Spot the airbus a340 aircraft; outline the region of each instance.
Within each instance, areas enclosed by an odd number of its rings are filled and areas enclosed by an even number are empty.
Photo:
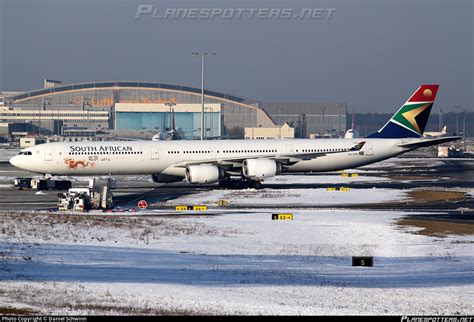
[[[277,175],[283,172],[332,171],[358,167],[390,158],[415,149],[434,145],[459,139],[459,137],[447,137],[432,139],[422,137],[439,85],[422,85],[380,130],[364,139],[300,139],[278,140],[257,140],[147,141],[125,142],[121,141],[72,143],[68,142],[43,144],[22,150],[19,155],[13,157],[10,161],[13,166],[29,171],[47,175],[89,176],[98,175],[127,175],[150,174],[155,182],[176,182],[186,178],[189,183],[208,183],[219,182],[221,186],[241,187],[260,187],[263,179]],[[230,180],[236,176],[240,179]]]

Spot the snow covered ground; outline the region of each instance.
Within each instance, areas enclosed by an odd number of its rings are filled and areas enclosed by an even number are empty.
[[[344,184],[358,182],[377,182],[390,181],[390,178],[386,177],[376,176],[365,176],[359,171],[357,177],[343,177],[342,174],[344,172],[339,173],[320,175],[282,175],[269,178],[264,181],[265,184],[290,184],[295,183],[304,184],[306,183],[311,184],[315,183],[322,184]],[[345,171],[346,174],[353,173],[357,172],[351,171]]]
[[[393,314],[397,315],[474,314],[474,270],[473,235],[452,235],[437,237],[415,234],[420,228],[396,225],[408,213],[398,212],[330,209],[312,210],[294,210],[293,205],[323,205],[335,208],[339,205],[402,201],[408,198],[407,190],[354,188],[349,191],[328,191],[321,189],[218,190],[187,195],[166,203],[167,206],[204,204],[215,205],[219,199],[227,199],[231,205],[249,206],[246,210],[214,208],[204,214],[178,214],[168,208],[127,214],[123,213],[80,215],[22,212],[0,213],[0,307],[27,307],[44,314],[200,314]],[[267,183],[328,183],[342,186],[346,183],[365,181],[377,183],[392,179],[384,177],[391,168],[403,160],[394,159],[356,170],[360,177],[343,178],[340,173],[309,176],[287,175],[270,179]],[[375,267],[351,267],[351,256],[374,256]],[[294,221],[271,221],[271,213],[294,213]],[[437,167],[438,159],[423,161],[429,165]],[[140,180],[150,180],[149,176],[142,176]],[[249,209],[256,205],[263,209]],[[467,196],[474,197],[470,189]]]
[[[208,191],[187,195],[168,201],[167,204],[172,205],[195,205],[199,204],[208,205],[216,205],[219,199],[226,199],[231,205],[266,206],[298,206],[341,205],[358,204],[377,203],[395,201],[400,201],[406,197],[406,192],[393,189],[374,189],[352,189],[349,191],[328,191],[325,189],[269,189],[257,190],[253,189],[239,190],[224,190]]]
[[[79,314],[85,313],[154,314],[161,312],[231,314],[394,314],[398,315],[421,314],[473,314],[474,276],[474,255],[472,251],[473,236],[450,236],[443,238],[412,234],[419,228],[402,228],[395,223],[406,214],[399,212],[382,212],[331,210],[314,210],[294,211],[294,221],[271,221],[271,213],[279,210],[259,210],[259,213],[237,212],[219,216],[117,217],[37,215],[31,214],[0,214],[2,225],[0,276],[0,302],[2,306],[29,307],[44,313]],[[371,268],[351,267],[351,256],[374,256],[375,265]]]
[[[358,168],[358,169],[366,171],[372,169],[387,168],[388,171],[392,168],[400,166],[400,163],[404,163],[404,168],[410,168],[422,166],[423,167],[431,167],[440,166],[444,165],[444,160],[449,160],[445,158],[399,158],[395,157],[368,165]],[[463,160],[461,159],[449,159],[450,160]]]

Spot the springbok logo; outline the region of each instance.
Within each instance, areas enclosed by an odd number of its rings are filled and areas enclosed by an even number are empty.
[[[78,169],[79,165],[80,166],[83,168],[90,167],[94,167],[95,163],[94,162],[90,162],[85,160],[81,160],[77,161],[73,159],[69,158],[65,158],[67,159],[64,159],[64,163],[67,164],[69,169]]]
[[[428,119],[429,113],[433,104],[431,103],[420,103],[418,104],[405,104],[402,108],[393,118],[394,121],[398,122],[398,124],[420,135],[423,133]]]

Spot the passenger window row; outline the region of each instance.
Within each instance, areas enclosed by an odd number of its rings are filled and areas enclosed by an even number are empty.
[[[343,149],[337,148],[339,149],[303,149],[302,152],[331,152],[344,151],[348,151],[348,149]]]
[[[67,154],[72,155],[111,155],[111,154],[115,155],[122,154],[120,155],[127,154],[143,154],[143,152],[133,151],[135,152],[94,152],[96,153],[90,152],[70,152]]]
[[[225,150],[224,153],[275,153],[278,151],[276,150]]]
[[[224,150],[223,153],[273,153],[277,152],[277,150]],[[193,154],[197,153],[202,154],[209,154],[213,151],[183,151],[184,154]],[[179,151],[167,151],[168,154],[178,154],[181,152]],[[218,153],[219,153],[219,151],[215,151]]]

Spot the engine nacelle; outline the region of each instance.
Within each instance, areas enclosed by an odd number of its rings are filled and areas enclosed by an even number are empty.
[[[170,175],[162,174],[153,174],[152,176],[152,180],[157,183],[168,183],[179,182],[183,180],[183,177]]]
[[[224,177],[224,171],[216,166],[208,165],[196,165],[194,166],[188,166],[185,173],[186,175],[186,180],[190,183],[197,183],[201,184],[206,183],[213,183],[218,181]]]
[[[277,162],[273,160],[257,159],[248,159],[243,161],[243,175],[248,178],[253,179],[262,179],[268,177],[272,177],[281,173],[282,169],[281,163]]]

